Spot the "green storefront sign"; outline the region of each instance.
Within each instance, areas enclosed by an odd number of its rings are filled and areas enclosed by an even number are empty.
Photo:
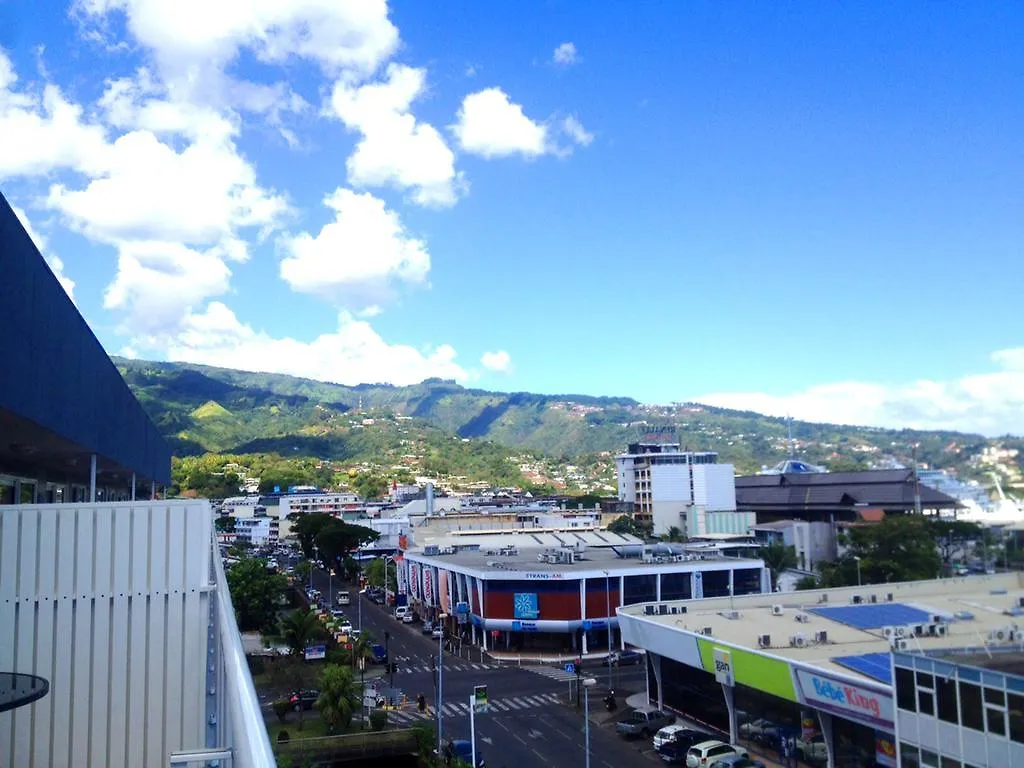
[[[727,655],[728,662],[731,666],[731,676],[735,683],[768,693],[793,702],[798,701],[788,661],[772,658],[698,636],[697,640],[703,669],[716,675],[715,649],[719,649],[720,665],[723,650]]]

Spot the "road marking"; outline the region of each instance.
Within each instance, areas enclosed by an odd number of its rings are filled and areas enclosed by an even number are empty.
[[[546,758],[539,752],[535,749],[532,750],[541,760],[546,762]]]
[[[544,737],[543,732],[535,729],[531,729],[528,733],[529,736],[534,739],[540,739]]]
[[[480,740],[489,745],[493,745],[493,739],[489,737],[485,736],[480,736]]]

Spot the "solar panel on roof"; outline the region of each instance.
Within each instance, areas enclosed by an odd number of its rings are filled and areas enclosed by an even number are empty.
[[[876,629],[886,626],[897,626],[910,624],[929,623],[931,614],[918,608],[900,603],[885,603],[847,606],[815,607],[807,610],[820,616],[860,629]]]
[[[890,655],[886,653],[871,653],[859,655],[840,657],[833,657],[830,661],[885,683],[892,684],[890,661]]]

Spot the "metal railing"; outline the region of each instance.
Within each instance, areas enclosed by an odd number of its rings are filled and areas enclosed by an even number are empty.
[[[198,762],[233,768],[276,768],[276,762],[241,641],[222,561],[215,536],[212,540],[212,570],[214,585],[212,620],[214,651],[213,656],[218,656],[219,670],[217,690],[219,718],[214,716],[210,725],[215,727],[217,744],[204,751],[179,752],[171,755],[169,765],[173,768],[194,765]]]

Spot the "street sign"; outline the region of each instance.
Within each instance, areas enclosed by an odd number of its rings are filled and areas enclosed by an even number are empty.
[[[474,686],[473,705],[474,711],[478,713],[483,712],[487,712],[488,706],[487,685],[479,685]]]
[[[571,674],[575,674],[576,668],[573,663],[567,663],[565,666],[565,672]]]

